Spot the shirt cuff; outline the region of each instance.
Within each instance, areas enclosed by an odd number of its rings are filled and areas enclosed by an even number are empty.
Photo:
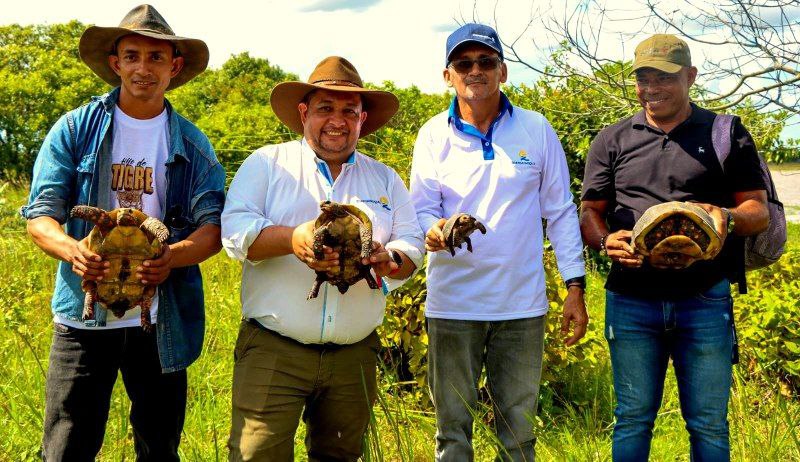
[[[275,224],[270,220],[264,217],[260,217],[249,222],[249,225],[238,231],[229,234],[222,237],[222,245],[228,255],[232,258],[242,261],[247,260],[247,255],[249,248],[257,238],[262,230]]]
[[[407,241],[401,240],[397,240],[386,244],[385,247],[388,250],[396,250],[401,252],[407,256],[415,265],[415,269],[407,278],[400,280],[387,277],[383,278],[384,283],[389,291],[395,290],[403,285],[414,276],[421,266],[423,261],[424,255],[422,251]]]
[[[559,270],[562,276],[562,280],[565,281],[577,277],[584,276],[586,275],[585,268],[583,265],[575,265]]]

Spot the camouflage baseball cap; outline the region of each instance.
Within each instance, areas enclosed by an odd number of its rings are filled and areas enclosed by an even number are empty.
[[[669,73],[676,73],[680,71],[682,67],[692,67],[690,51],[688,45],[684,41],[672,34],[655,34],[641,42],[635,49],[635,57],[631,72],[641,68],[652,68]]]

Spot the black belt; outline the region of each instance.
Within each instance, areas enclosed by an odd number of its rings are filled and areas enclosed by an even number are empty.
[[[246,320],[248,324],[290,343],[292,343],[298,346],[309,348],[318,351],[334,351],[351,345],[347,344],[339,344],[330,342],[324,343],[306,343],[300,342],[290,337],[285,336],[273,330],[266,327],[255,319],[251,318],[247,318]]]

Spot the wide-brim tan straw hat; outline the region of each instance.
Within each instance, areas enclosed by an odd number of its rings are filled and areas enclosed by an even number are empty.
[[[114,48],[118,40],[125,35],[134,34],[172,42],[184,60],[183,69],[171,80],[167,90],[176,88],[186,83],[206,69],[209,58],[209,51],[207,45],[202,41],[198,39],[176,36],[164,18],[150,5],[143,4],[136,7],[123,18],[118,27],[104,27],[92,26],[86,29],[80,38],[79,47],[80,57],[92,71],[105,81],[113,86],[119,86],[121,82],[119,77],[111,68],[108,62],[108,56],[114,52]]]
[[[275,114],[288,128],[302,135],[303,131],[298,105],[310,91],[319,89],[352,93],[357,93],[361,95],[363,109],[368,115],[360,130],[360,136],[365,136],[377,130],[388,122],[397,111],[399,107],[399,100],[395,95],[389,92],[364,88],[362,80],[354,66],[344,58],[335,56],[330,56],[321,61],[310,75],[307,83],[297,81],[283,82],[275,86],[271,92],[270,103]]]

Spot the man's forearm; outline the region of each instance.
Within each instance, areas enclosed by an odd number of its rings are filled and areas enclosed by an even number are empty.
[[[752,199],[744,201],[734,208],[729,210],[735,222],[734,234],[744,236],[758,234],[767,228],[769,224],[769,212],[765,203]]]
[[[247,256],[248,260],[255,261],[292,254],[294,253],[292,245],[292,237],[295,227],[272,225],[262,229],[255,241],[250,246],[247,251]]]
[[[45,216],[30,219],[27,223],[27,231],[34,243],[48,255],[54,258],[67,262],[71,262],[71,257],[76,251],[77,241],[73,238],[64,232],[62,227],[55,219]]]
[[[415,263],[402,252],[398,251],[397,252],[400,256],[402,261],[402,265],[397,269],[395,273],[391,273],[387,276],[390,278],[399,280],[403,280],[409,277],[415,271],[416,267]]]
[[[600,250],[600,242],[601,238],[609,233],[607,225],[604,219],[598,211],[590,207],[582,206],[580,216],[580,227],[583,240],[586,245],[596,250]]]
[[[198,264],[217,253],[221,249],[220,232],[220,226],[212,224],[206,224],[197,229],[185,239],[169,246],[173,256],[169,265],[174,268],[189,266]]]

